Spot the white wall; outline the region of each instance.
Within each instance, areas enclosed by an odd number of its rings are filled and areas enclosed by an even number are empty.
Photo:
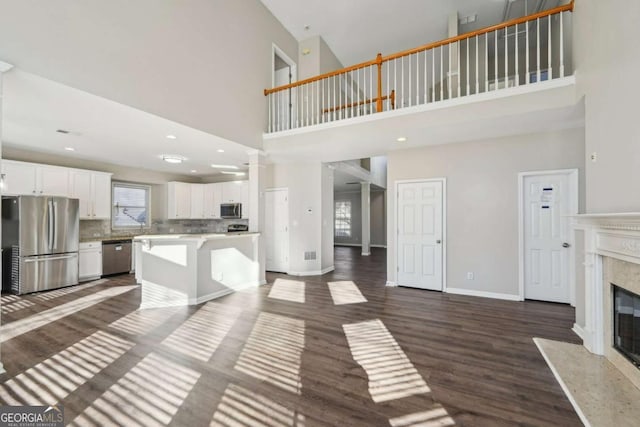
[[[299,42],[298,57],[298,79],[301,80],[343,68],[342,64],[337,58],[333,52],[323,39],[319,36],[314,36]],[[308,49],[308,55],[302,52]]]
[[[191,0],[187,2],[144,0],[77,1],[71,0],[43,2],[0,0],[0,59],[14,63],[16,67],[41,76],[248,146],[260,147],[267,120],[267,102],[262,90],[271,86],[272,62],[272,43],[277,44],[289,57],[296,57],[297,42],[258,0],[213,1],[207,0]]]
[[[443,177],[447,178],[447,263],[447,287],[514,295],[518,295],[518,193],[517,178],[519,172],[541,170],[579,168],[581,193],[584,194],[584,133],[582,128],[557,132],[523,135],[492,140],[443,145],[391,152],[388,157],[388,184],[387,233],[388,249],[387,254],[388,280],[394,282],[396,277],[395,218],[395,181],[400,180]],[[474,272],[475,280],[466,280],[466,272]]]
[[[321,172],[322,178],[321,186],[322,208],[322,216],[321,220],[322,226],[322,253],[321,264],[322,270],[333,268],[334,264],[334,194],[333,190],[334,186],[334,170],[327,167],[327,165],[322,165]]]
[[[640,80],[637,75],[640,70],[640,57],[638,50],[640,3],[636,0],[621,0],[614,3],[597,1],[576,1],[574,16],[574,57],[579,95],[585,95],[585,122],[586,156],[597,152],[597,162],[593,163],[588,158],[586,165],[587,199],[587,213],[617,212],[640,212],[640,128],[638,124],[638,103],[640,91]]]

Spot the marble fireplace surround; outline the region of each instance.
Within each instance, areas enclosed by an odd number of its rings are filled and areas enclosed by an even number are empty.
[[[613,319],[612,297],[613,293],[612,284],[640,295],[640,213],[623,213],[619,214],[590,214],[573,216],[572,226],[574,230],[584,231],[585,273],[585,313],[584,326],[575,325],[574,329],[583,340],[585,347],[592,353],[604,356],[640,390],[640,370],[636,367],[613,347],[612,327]]]

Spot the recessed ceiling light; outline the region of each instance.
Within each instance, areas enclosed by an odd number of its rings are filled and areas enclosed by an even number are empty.
[[[176,164],[182,163],[185,159],[183,157],[170,155],[163,155],[162,158],[164,161],[169,163]]]
[[[223,153],[226,151],[223,149],[218,149],[217,152],[219,153]]]
[[[189,172],[193,173],[197,173],[197,170],[193,169]]]
[[[75,148],[73,147],[65,147],[64,149],[67,151],[75,151]]]
[[[178,138],[175,135],[171,134],[170,134],[166,136],[167,139],[171,139],[174,140]]]
[[[221,171],[222,174],[232,175],[239,176],[244,176],[245,174],[245,172],[235,172],[225,171]]]
[[[239,169],[239,167],[234,165],[229,165],[215,164],[211,164],[212,169],[213,168],[224,169]]]
[[[407,138],[405,137],[399,137],[398,139],[397,137],[397,142],[406,142],[407,140]]]

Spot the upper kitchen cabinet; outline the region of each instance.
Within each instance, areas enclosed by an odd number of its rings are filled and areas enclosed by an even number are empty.
[[[222,188],[222,199],[221,203],[243,203],[243,187],[248,187],[248,181],[233,181],[229,182],[225,182],[221,184]]]
[[[204,210],[205,218],[210,219],[220,219],[220,205],[222,197],[222,184],[216,183],[210,184],[204,184]]]
[[[169,182],[167,186],[167,219],[191,219],[191,184],[178,182]]]
[[[71,186],[72,188],[71,197],[79,199],[80,209],[80,219],[110,219],[111,215],[111,174],[106,173],[78,170],[71,170]]]
[[[2,172],[4,175],[4,194],[11,195],[37,195],[60,196],[67,197],[70,195],[69,186],[69,169],[60,167],[34,164],[7,160],[2,160]]]
[[[205,218],[204,205],[204,200],[205,184],[191,184],[191,203],[190,218],[195,219],[201,219]]]

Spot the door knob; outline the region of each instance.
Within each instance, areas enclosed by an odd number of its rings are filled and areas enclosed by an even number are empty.
[[[570,246],[570,244],[565,242],[565,243],[562,244],[563,248],[569,248]]]
[[[438,244],[441,244],[442,241],[440,240],[436,240],[437,245]]]

